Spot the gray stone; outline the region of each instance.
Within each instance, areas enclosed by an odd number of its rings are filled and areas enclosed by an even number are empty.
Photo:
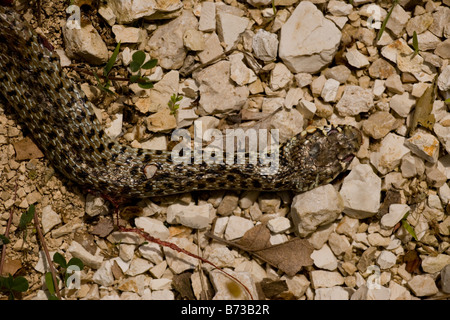
[[[345,207],[341,197],[331,184],[329,184],[295,196],[291,206],[291,216],[293,220],[295,230],[301,237],[305,237],[315,231],[319,226],[327,224],[335,220]]]
[[[450,265],[448,265],[442,269],[440,275],[441,273],[441,281],[442,291],[446,293],[450,293]]]
[[[183,35],[186,31],[192,29],[196,30],[198,27],[198,21],[191,11],[185,10],[179,17],[165,24],[158,27],[156,31],[154,31],[148,42],[151,57],[158,59],[158,64],[165,69],[178,69],[182,67],[187,54],[187,50],[184,45]]]
[[[344,202],[344,212],[352,218],[361,219],[370,217],[376,214],[380,206],[381,188],[381,180],[373,171],[370,165],[364,164],[359,164],[353,168],[349,175],[344,180],[340,192],[339,192]]]
[[[335,107],[341,116],[353,116],[358,114],[362,112],[367,112],[372,109],[374,105],[373,98],[373,93],[368,89],[364,89],[358,86],[351,85],[347,85],[343,95]]]
[[[324,18],[322,12],[316,8],[317,7],[308,1],[304,1],[299,4],[281,29],[279,52],[279,56],[290,70],[295,73],[304,72],[315,73],[331,62],[338,48],[341,37],[341,33],[334,23]]]

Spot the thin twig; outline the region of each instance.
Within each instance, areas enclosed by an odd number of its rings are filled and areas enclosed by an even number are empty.
[[[250,291],[240,280],[224,271],[213,263],[206,259],[202,257],[192,253],[184,249],[179,247],[173,243],[161,240],[157,238],[151,236],[147,233],[141,229],[137,228],[130,228],[120,227],[119,230],[125,232],[133,232],[138,234],[148,241],[156,243],[162,246],[167,247],[176,251],[180,252],[197,259],[204,263],[211,265],[214,268],[218,270],[241,285],[245,290],[248,294],[252,301],[254,300],[252,295]]]
[[[40,226],[36,211],[35,210],[34,217],[34,222],[37,233],[42,246],[48,262],[52,276],[53,281],[56,295],[61,301],[61,297],[56,276],[56,271],[54,267],[53,262],[50,257],[50,255],[45,241]]]
[[[6,255],[6,246],[4,243],[1,248],[2,251],[0,261],[0,275],[2,275],[3,267],[5,261]],[[10,209],[10,213],[7,224],[6,229],[4,236],[7,238],[9,237],[9,233],[12,222],[13,214],[13,205]],[[15,189],[13,199],[15,203],[15,201],[16,200],[18,185],[17,180],[16,178],[15,185]]]

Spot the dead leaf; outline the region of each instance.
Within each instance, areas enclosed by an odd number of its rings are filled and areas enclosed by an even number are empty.
[[[309,266],[313,264],[313,261],[310,256],[314,249],[310,243],[306,240],[298,238],[295,238],[283,243],[275,245],[270,245],[268,238],[268,235],[270,238],[270,232],[265,224],[260,224],[247,231],[241,239],[237,241],[229,241],[209,233],[206,234],[208,237],[231,246],[244,250],[286,273],[289,276],[293,276],[300,271],[303,266]]]
[[[433,104],[435,100],[436,95],[437,79],[437,74],[434,79],[432,84],[426,89],[422,96],[418,99],[412,119],[409,132],[410,137],[414,132],[418,125],[433,131],[433,127],[436,120],[433,114],[431,113],[433,108]]]
[[[116,261],[114,261],[112,267],[111,266],[111,271],[113,275],[114,279],[118,280],[124,278],[125,276],[122,270]]]
[[[422,261],[415,250],[410,250],[404,255],[403,259],[406,264],[406,268],[405,266],[406,271],[407,271],[412,274],[418,272]]]
[[[172,282],[172,285],[175,290],[179,292],[182,298],[190,300],[195,300],[195,297],[192,289],[190,280],[193,273],[189,272],[185,272],[178,275],[174,275]]]
[[[264,294],[268,299],[272,299],[278,296],[283,292],[287,291],[289,289],[287,285],[285,280],[272,280],[268,278],[264,278],[261,282],[261,287]]]
[[[16,153],[16,161],[35,159],[44,157],[44,156],[42,152],[37,146],[30,138],[27,137],[19,141],[13,143],[14,148]]]
[[[100,220],[94,227],[91,232],[91,234],[96,235],[102,238],[103,238],[109,235],[114,229],[114,225],[112,220],[110,219],[104,218],[100,218]]]
[[[20,260],[16,259],[17,260],[6,260],[3,266],[2,274],[5,276],[10,275],[8,274],[13,275],[22,267],[22,264]]]
[[[247,231],[242,238],[238,239],[236,243],[243,247],[245,247],[247,251],[257,251],[266,248],[270,245],[270,232],[268,228],[263,224],[259,224]]]

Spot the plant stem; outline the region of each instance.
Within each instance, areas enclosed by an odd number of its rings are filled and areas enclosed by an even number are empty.
[[[36,211],[35,210],[34,217],[34,221],[35,227],[37,231],[38,236],[41,243],[48,262],[54,285],[56,295],[57,295],[58,299],[62,299],[60,293],[56,276],[56,271],[54,267],[53,262],[51,258],[42,232],[40,226]]]
[[[2,275],[3,267],[5,261],[6,255],[6,246],[4,243],[1,248],[2,251],[0,261],[0,276]],[[8,219],[5,233],[5,237],[9,238],[9,233],[12,222],[13,214],[13,210],[11,206],[10,210],[10,214]],[[14,201],[15,203],[18,187],[17,180],[16,178],[16,182],[14,194]]]
[[[179,247],[173,243],[161,240],[157,238],[150,236],[149,234],[138,228],[131,228],[119,227],[119,230],[125,232],[133,232],[138,234],[148,241],[156,243],[162,246],[167,247],[176,251],[180,252],[197,259],[202,262],[210,265],[221,272],[241,285],[245,290],[248,294],[251,300],[254,300],[252,295],[250,291],[240,280],[224,271],[213,263],[206,259],[202,257],[192,253],[184,249]]]

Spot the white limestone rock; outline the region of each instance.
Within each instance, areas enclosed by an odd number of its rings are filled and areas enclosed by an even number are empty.
[[[42,216],[41,220],[43,232],[44,234],[48,233],[51,229],[62,222],[60,215],[53,210],[51,206],[52,205],[46,205],[42,210]]]
[[[236,15],[225,12],[219,12],[217,15],[217,30],[219,39],[226,44],[225,50],[230,50],[235,44],[239,37],[246,29],[249,23],[249,19],[245,17],[240,17]]]
[[[293,222],[295,231],[302,237],[305,237],[315,231],[319,226],[327,224],[335,220],[344,208],[344,202],[340,195],[331,184],[319,187],[312,190],[295,196],[291,206],[291,215]]]
[[[373,171],[370,165],[364,164],[354,166],[350,173],[344,180],[340,192],[339,192],[343,200],[344,206],[344,212],[352,218],[361,219],[373,216],[377,213],[380,206],[381,190],[381,180]]]
[[[87,251],[82,245],[75,241],[73,241],[68,249],[68,250],[72,255],[74,257],[78,258],[83,261],[84,264],[94,269],[98,269],[101,267],[103,260],[103,256],[98,255],[94,255]]]
[[[424,130],[419,129],[410,138],[405,141],[405,146],[409,148],[412,152],[421,158],[427,161],[432,163],[436,163],[438,159],[440,146],[437,138],[433,135]]]
[[[408,205],[404,204],[391,204],[389,207],[389,212],[384,215],[383,216],[380,222],[382,227],[387,229],[392,228],[403,218],[408,211],[410,211],[410,207]]]
[[[315,295],[314,300],[349,300],[349,292],[342,287],[340,286],[333,286],[335,287],[327,288],[319,288],[315,290]]]
[[[321,11],[313,4],[307,1],[301,1],[284,25],[282,26],[281,31],[279,50],[279,56],[290,70],[295,73],[304,72],[315,73],[331,62],[339,46],[341,37],[341,33],[334,23],[324,17]]]
[[[249,91],[247,87],[235,87],[230,80],[230,62],[226,61],[221,61],[208,67],[193,75],[199,86],[200,95],[199,110],[201,115],[211,115],[217,113],[225,113],[240,109],[244,104],[249,94]]]
[[[147,34],[146,30],[139,28],[131,27],[127,27],[120,25],[115,25],[111,27],[116,39],[116,42],[127,43],[141,43],[146,40],[147,36]]]
[[[368,287],[367,285],[363,285],[351,295],[351,300],[389,300],[391,295],[390,289],[383,286],[373,288],[373,289]]]
[[[315,270],[310,272],[310,276],[311,284],[314,289],[323,288],[330,288],[336,286],[342,285],[344,283],[344,279],[340,273],[336,271],[332,272],[332,271]]]
[[[277,35],[275,33],[271,33],[263,29],[259,29],[253,38],[252,43],[252,47],[255,57],[261,60],[266,62],[275,60],[277,58],[278,46],[279,43]]]
[[[92,277],[92,280],[96,283],[102,286],[108,287],[112,285],[114,282],[114,277],[112,273],[112,270],[113,260],[107,260],[102,263],[100,267],[96,271]]]
[[[386,25],[386,28],[390,30],[397,37],[401,35],[403,30],[406,25],[406,24],[410,18],[410,13],[405,11],[400,5],[396,5],[393,10],[389,19]]]
[[[434,280],[428,275],[417,275],[412,278],[412,279],[408,281],[408,285],[415,295],[419,297],[424,297],[433,295],[439,292]]]
[[[210,32],[215,31],[216,25],[216,10],[215,3],[213,2],[206,1],[201,3],[201,13],[199,21],[199,25],[198,30],[201,31],[206,32]]]
[[[185,10],[179,17],[169,22],[158,27],[153,33],[148,42],[151,57],[157,59],[160,66],[165,69],[178,69],[182,67],[187,54],[187,50],[185,47],[183,38],[186,31],[192,29],[197,31],[198,25],[198,21],[191,11]]]
[[[383,270],[388,269],[395,265],[396,261],[396,255],[392,253],[393,252],[387,250],[383,250],[380,254],[377,259],[377,263],[380,267]]]
[[[175,274],[179,274],[187,270],[195,269],[200,261],[193,257],[185,255],[185,253],[176,251],[168,247],[162,247],[166,258],[167,263],[170,268]],[[198,249],[196,244],[190,241],[186,238],[176,238],[174,237],[169,240],[172,244],[173,243],[179,247],[188,251],[192,253],[196,253]]]
[[[270,231],[274,233],[282,233],[286,231],[291,227],[291,223],[289,219],[285,217],[278,217],[271,219],[267,222],[267,226]]]
[[[353,5],[344,1],[340,1],[330,0],[327,6],[328,11],[334,16],[347,16],[351,13],[353,9]]]
[[[234,240],[242,237],[245,233],[247,231],[252,228],[254,226],[252,221],[248,219],[242,217],[234,216],[230,216],[228,222],[224,235],[225,240]]]
[[[379,151],[370,153],[370,161],[380,173],[384,175],[393,170],[399,165],[403,156],[410,152],[408,148],[404,146],[405,138],[396,134],[391,132],[382,139]]]
[[[145,232],[162,240],[167,240],[170,235],[169,229],[166,227],[162,221],[153,218],[145,217],[139,217],[135,218],[135,223],[136,227],[143,229]]]
[[[70,59],[82,59],[94,65],[98,65],[106,63],[109,57],[108,50],[106,45],[94,27],[90,24],[86,24],[79,29],[75,28],[71,29],[66,25],[62,28],[65,47],[65,51]]]
[[[428,256],[424,258],[423,258],[421,266],[422,266],[423,271],[432,274],[438,272],[439,272],[443,269],[448,265],[450,265],[450,255],[441,253],[436,256]]]
[[[339,81],[332,79],[327,79],[322,89],[321,95],[322,99],[326,102],[334,102],[336,98],[338,92],[339,86]]]
[[[318,268],[327,270],[332,271],[337,269],[338,263],[337,259],[334,255],[329,246],[325,244],[322,248],[318,250],[314,250],[310,257],[314,260],[314,265]]]
[[[110,7],[116,16],[118,23],[123,24],[128,24],[137,20],[141,18],[150,18],[158,15],[163,16],[166,14],[170,17],[172,13],[178,10],[183,7],[182,1],[165,2],[161,2],[144,0],[109,0],[108,3],[108,7]]]
[[[368,58],[357,50],[357,49],[353,47],[350,49],[348,49],[345,56],[349,64],[354,67],[359,69],[367,66],[370,64]]]
[[[293,77],[293,75],[285,65],[281,63],[277,63],[271,73],[270,78],[270,87],[274,90],[279,90],[285,87],[292,81]]]
[[[343,95],[335,107],[341,116],[354,116],[362,112],[367,112],[372,109],[374,105],[373,98],[373,94],[371,90],[361,88],[360,86],[348,85],[346,87]]]
[[[257,80],[257,76],[255,75],[254,71],[249,68],[245,65],[243,61],[244,57],[243,53],[239,52],[229,56],[230,66],[230,77],[237,85],[241,86],[246,85],[252,83]]]
[[[408,92],[404,92],[403,94],[397,94],[392,97],[389,104],[390,108],[396,112],[399,116],[404,117],[404,118],[408,116],[410,112],[416,101],[417,100],[413,99]]]
[[[191,228],[198,229],[203,229],[208,227],[214,217],[215,210],[212,204],[208,203],[197,205],[193,203],[186,205],[176,203],[171,205],[167,209],[167,222],[172,224],[176,224],[178,223]]]

